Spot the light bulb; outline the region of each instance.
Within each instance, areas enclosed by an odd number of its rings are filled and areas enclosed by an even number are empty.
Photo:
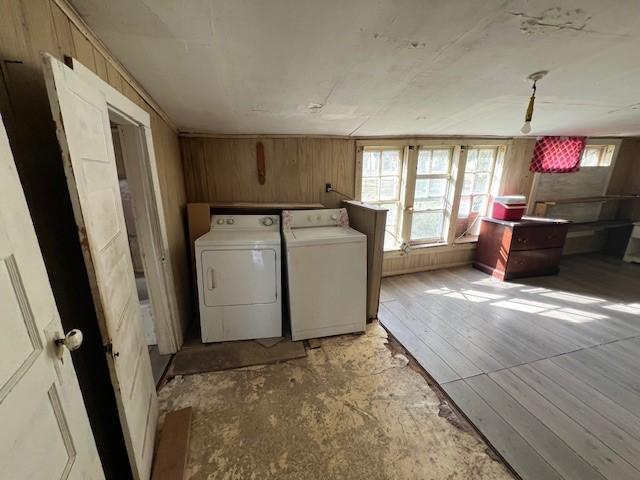
[[[525,121],[521,128],[521,133],[525,134],[529,134],[531,131],[531,122],[529,121]]]

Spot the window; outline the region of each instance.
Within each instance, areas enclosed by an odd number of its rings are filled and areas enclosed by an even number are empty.
[[[489,203],[492,180],[498,151],[497,147],[481,147],[477,148],[468,148],[467,157],[456,224],[455,237],[465,234],[473,236],[477,234],[476,221],[478,217],[486,215]]]
[[[580,164],[581,167],[605,167],[610,165],[614,148],[614,145],[587,145],[584,150]]]
[[[400,190],[402,166],[402,148],[367,148],[363,151],[361,201],[377,205],[388,209],[386,226],[385,245],[386,249],[392,248],[399,243],[396,239],[400,236],[398,235],[400,204]]]
[[[421,246],[451,244],[461,235],[476,236],[479,223],[476,218],[486,215],[491,196],[498,184],[505,150],[504,146],[489,140],[487,145],[479,144],[468,147],[455,140],[440,139],[424,141],[417,145],[404,141],[383,144],[388,146],[365,146],[362,151],[361,172],[358,172],[360,200],[388,209],[385,240],[385,250],[400,249],[406,251],[406,246]]]
[[[410,238],[412,242],[428,243],[441,242],[446,238],[444,233],[447,202],[447,195],[450,183],[451,161],[451,149],[420,148],[418,155],[417,164]]]

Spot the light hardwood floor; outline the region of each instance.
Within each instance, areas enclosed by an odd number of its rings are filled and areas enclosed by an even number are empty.
[[[564,257],[559,276],[540,277],[502,283],[470,267],[391,277],[383,280],[379,318],[381,323],[415,358],[494,447],[523,479],[640,479],[640,266],[626,264],[603,255]]]

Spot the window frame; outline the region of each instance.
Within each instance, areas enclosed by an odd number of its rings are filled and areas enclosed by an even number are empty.
[[[608,143],[596,142],[598,143],[591,143],[587,142],[586,144],[580,160],[579,168],[608,168],[612,165],[615,149],[615,145]],[[596,149],[600,151],[598,161],[596,165],[583,165],[587,151],[591,149]]]
[[[512,144],[512,139],[454,138],[419,138],[377,139],[360,139],[356,141],[356,166],[355,185],[356,199],[361,200],[363,154],[365,149],[376,148],[390,148],[404,150],[404,159],[401,174],[401,193],[398,208],[399,218],[397,222],[396,244],[391,248],[385,246],[385,254],[395,252],[402,254],[407,246],[418,248],[438,248],[453,247],[457,242],[455,230],[466,164],[467,149],[486,147],[496,149],[496,155],[493,162],[490,180],[489,200],[497,194],[502,181],[497,175],[502,175],[507,149]],[[417,175],[417,163],[420,148],[433,149],[451,149],[451,160],[449,165],[448,182],[445,207],[445,217],[442,238],[411,240],[411,228],[416,180],[423,175]],[[365,202],[377,205],[382,202]],[[461,242],[475,241],[466,239]]]
[[[489,180],[485,193],[475,193],[472,186],[472,193],[466,195],[461,191],[461,196],[467,196],[470,198],[469,211],[466,217],[461,218],[469,218],[473,212],[473,202],[476,197],[486,197],[487,201],[485,205],[485,212],[478,215],[482,216],[486,215],[486,209],[488,209],[489,201],[491,196],[493,179],[496,164],[498,159],[499,149],[497,146],[475,146],[469,146],[467,150],[467,160],[463,174],[465,177],[469,173],[475,176],[477,174],[484,173],[489,175]],[[493,150],[494,153],[491,162],[491,166],[489,170],[476,170],[472,172],[467,172],[467,167],[469,159],[469,152],[472,150],[478,150],[478,159],[480,150]],[[461,219],[459,209],[457,215],[457,219]],[[463,191],[464,189],[464,178],[463,179]]]
[[[399,247],[401,243],[402,204],[406,163],[406,146],[402,144],[386,144],[384,145],[372,145],[362,146],[357,149],[358,155],[357,164],[356,187],[356,198],[368,204],[384,208],[384,205],[394,203],[396,206],[396,217],[395,228],[393,232],[388,231],[386,222],[385,224],[385,240],[388,233],[395,239],[394,249],[388,249],[384,241],[385,251],[393,250]],[[382,178],[382,175],[374,176],[364,176],[364,154],[366,149],[377,151],[400,151],[400,164],[398,176],[398,185],[397,196],[395,200],[380,200],[374,201],[362,200],[362,186],[364,178]],[[379,170],[381,173],[382,163],[382,155],[381,153]],[[390,177],[395,175],[384,175]]]
[[[411,245],[426,245],[441,244],[445,242],[448,236],[447,227],[447,219],[448,213],[447,209],[448,201],[450,197],[451,189],[456,187],[451,185],[451,178],[454,160],[454,147],[450,146],[424,145],[418,145],[414,147],[415,149],[415,165],[410,165],[409,168],[416,168],[413,177],[413,187],[409,195],[405,195],[406,201],[406,234],[403,235],[404,241]],[[443,208],[435,209],[416,210],[415,205],[416,202],[415,193],[417,182],[421,179],[444,179],[446,183],[445,191],[443,195]],[[441,236],[412,239],[414,214],[426,212],[441,212],[442,212],[443,219]],[[418,173],[418,163],[421,150],[429,150],[433,153],[436,150],[449,150],[449,157],[447,173],[438,173],[422,174]]]

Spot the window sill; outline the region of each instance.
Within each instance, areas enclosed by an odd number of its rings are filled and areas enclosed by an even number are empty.
[[[463,237],[455,241],[454,244],[460,244],[477,243],[478,241],[478,236],[474,235],[468,235],[470,236]]]
[[[442,242],[436,243],[414,245],[410,247],[410,249],[408,253],[403,252],[399,247],[384,250],[384,255],[389,257],[404,256],[419,253],[449,251],[457,248],[474,249],[477,242],[477,238],[471,237],[472,238],[458,240],[457,242],[451,243]]]

